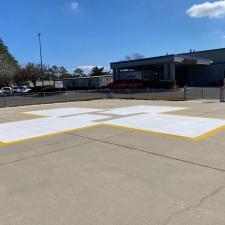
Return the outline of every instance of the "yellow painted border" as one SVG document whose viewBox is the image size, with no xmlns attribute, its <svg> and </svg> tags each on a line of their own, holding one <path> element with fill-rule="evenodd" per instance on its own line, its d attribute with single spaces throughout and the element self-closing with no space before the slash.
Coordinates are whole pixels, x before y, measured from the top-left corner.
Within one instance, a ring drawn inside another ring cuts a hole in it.
<svg viewBox="0 0 225 225">
<path fill-rule="evenodd" d="M 159 132 L 147 130 L 135 128 L 130 128 L 130 127 L 115 125 L 107 124 L 103 124 L 100 126 L 107 126 L 117 128 L 121 128 L 133 131 L 136 131 L 144 133 L 157 134 L 157 135 L 166 136 L 179 138 L 191 140 L 195 140 L 193 138 L 182 136 L 170 134 Z"/>
<path fill-rule="evenodd" d="M 153 131 L 140 129 L 127 127 L 123 126 L 120 126 L 108 124 L 103 124 L 99 126 L 108 126 L 118 128 L 122 128 L 135 131 L 146 133 L 157 134 L 157 135 L 173 137 L 178 138 L 189 140 L 195 141 L 199 141 L 203 140 L 220 132 L 224 130 L 225 130 L 225 126 L 220 126 L 222 127 L 217 128 L 206 133 L 195 138 L 188 137 L 184 136 L 182 136 L 171 134 L 164 133 Z"/>
<path fill-rule="evenodd" d="M 51 133 L 52 134 L 43 135 L 36 137 L 18 140 L 19 141 L 7 142 L 1 142 L 0 140 L 0 147 L 3 147 L 8 145 L 15 144 L 27 141 L 35 140 L 45 138 L 54 136 L 67 133 L 68 132 L 75 131 L 102 126 L 106 126 L 116 128 L 121 128 L 129 130 L 141 132 L 146 133 L 155 134 L 159 135 L 164 136 L 179 138 L 194 141 L 201 141 L 224 130 L 225 130 L 225 126 L 222 126 L 208 132 L 202 135 L 195 138 L 170 134 L 159 132 L 141 129 L 135 128 L 126 127 L 126 126 L 113 125 L 105 123 L 100 124 L 82 127 L 80 128 L 76 128 L 59 132 Z M 20 113 L 32 116 L 37 116 L 38 118 L 29 119 L 32 120 L 44 118 L 48 118 L 51 116 L 44 116 L 36 114 L 32 114 L 28 112 L 22 112 Z M 22 122 L 27 120 L 22 120 L 20 121 L 15 121 L 12 123 L 17 123 Z M 198 118 L 196 115 L 196 117 L 192 116 L 185 116 L 187 117 Z M 161 114 L 165 114 L 170 115 L 172 114 L 164 113 L 158 113 Z M 184 109 L 180 109 L 180 110 L 184 110 L 188 108 L 182 108 Z M 208 117 L 200 117 L 202 118 L 206 118 Z M 184 116 L 182 115 L 176 115 L 179 116 Z M 208 118 L 210 119 L 215 119 L 213 118 Z"/>
<path fill-rule="evenodd" d="M 219 132 L 225 130 L 225 126 L 220 127 L 215 129 L 200 136 L 195 138 L 193 138 L 182 136 L 157 132 L 146 130 L 139 129 L 126 127 L 125 126 L 121 126 L 106 124 L 98 124 L 96 125 L 86 126 L 81 128 L 77 128 L 69 130 L 61 131 L 63 132 L 58 132 L 50 134 L 40 136 L 31 138 L 23 139 L 17 141 L 11 142 L 0 142 L 0 147 L 4 147 L 5 146 L 19 143 L 33 140 L 37 140 L 40 139 L 54 136 L 67 133 L 68 132 L 75 131 L 92 128 L 103 126 L 102 127 L 106 126 L 105 127 L 121 128 L 129 130 L 141 132 L 146 133 L 155 134 L 163 136 L 172 137 L 189 140 L 194 141 L 201 141 L 209 137 L 210 136 L 214 135 Z"/>
<path fill-rule="evenodd" d="M 36 120 L 44 118 L 49 118 L 50 116 L 39 115 L 34 113 L 35 114 L 28 112 L 21 112 L 21 114 L 24 114 L 28 116 L 33 116 L 38 118 L 33 118 L 27 120 L 29 120 Z M 22 120 L 22 121 L 26 121 L 26 120 Z M 20 122 L 19 120 L 18 122 Z"/>
<path fill-rule="evenodd" d="M 204 134 L 193 139 L 193 140 L 198 141 L 204 140 L 205 139 L 218 133 L 224 130 L 225 130 L 225 126 L 220 126 L 222 127 L 219 127 Z"/>
<path fill-rule="evenodd" d="M 76 128 L 72 129 L 59 132 L 57 132 L 49 134 L 39 136 L 31 138 L 22 139 L 17 141 L 9 142 L 0 142 L 0 147 L 3 147 L 8 145 L 15 144 L 28 141 L 41 139 L 44 138 L 56 136 L 62 134 L 64 134 L 68 132 L 81 130 L 84 129 L 92 128 L 100 126 L 100 124 L 96 124 L 98 125 L 84 126 L 86 127 Z"/>
</svg>

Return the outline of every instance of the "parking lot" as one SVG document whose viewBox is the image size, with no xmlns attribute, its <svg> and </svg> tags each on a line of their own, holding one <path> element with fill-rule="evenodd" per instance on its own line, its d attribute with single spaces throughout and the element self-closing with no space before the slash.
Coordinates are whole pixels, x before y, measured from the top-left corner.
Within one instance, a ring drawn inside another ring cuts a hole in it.
<svg viewBox="0 0 225 225">
<path fill-rule="evenodd" d="M 175 101 L 125 100 L 119 99 L 101 99 L 103 100 L 84 101 L 5 108 L 0 108 L 0 225 L 22 225 L 26 224 L 39 225 L 79 225 L 144 225 L 225 225 L 225 219 L 225 107 L 225 103 L 221 103 L 217 100 Z"/>
</svg>

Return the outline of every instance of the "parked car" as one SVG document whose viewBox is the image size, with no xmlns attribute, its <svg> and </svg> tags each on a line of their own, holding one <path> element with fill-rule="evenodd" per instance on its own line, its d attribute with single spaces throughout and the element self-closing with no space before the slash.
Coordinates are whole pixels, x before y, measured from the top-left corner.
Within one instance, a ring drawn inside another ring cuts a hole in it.
<svg viewBox="0 0 225 225">
<path fill-rule="evenodd" d="M 12 92 L 15 93 L 21 93 L 21 89 L 17 86 L 15 86 L 12 88 Z"/>
<path fill-rule="evenodd" d="M 28 86 L 22 86 L 18 87 L 22 90 L 22 93 L 27 93 L 33 91 L 29 88 L 26 87 Z"/>
<path fill-rule="evenodd" d="M 33 91 L 31 89 L 26 87 L 27 86 L 19 86 L 20 90 L 21 88 L 22 93 L 27 93 Z"/>
<path fill-rule="evenodd" d="M 14 86 L 12 89 L 13 93 L 27 93 L 31 91 L 31 89 L 30 89 L 25 86 Z"/>
<path fill-rule="evenodd" d="M 1 95 L 11 95 L 13 92 L 11 87 L 5 87 L 1 88 Z"/>
</svg>

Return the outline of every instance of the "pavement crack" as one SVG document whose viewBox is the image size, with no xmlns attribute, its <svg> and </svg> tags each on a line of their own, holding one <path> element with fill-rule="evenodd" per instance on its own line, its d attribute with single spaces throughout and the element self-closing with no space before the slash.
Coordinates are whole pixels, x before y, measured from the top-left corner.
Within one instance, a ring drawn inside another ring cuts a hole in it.
<svg viewBox="0 0 225 225">
<path fill-rule="evenodd" d="M 74 148 L 79 147 L 96 141 L 93 140 L 88 142 L 87 142 L 77 145 L 73 145 L 68 147 L 62 148 L 56 150 L 43 153 L 37 154 L 31 156 L 25 157 L 18 159 L 6 162 L 0 164 L 0 167 L 12 164 L 23 161 L 35 158 L 41 157 L 47 155 L 53 154 L 58 152 L 71 150 L 71 148 Z"/>
<path fill-rule="evenodd" d="M 115 146 L 120 147 L 134 151 L 136 151 L 150 155 L 152 155 L 156 157 L 165 158 L 170 160 L 179 161 L 179 162 L 194 165 L 200 167 L 214 170 L 225 173 L 225 169 L 223 169 L 216 167 L 210 166 L 203 164 L 198 163 L 191 161 L 178 158 L 169 156 L 167 155 L 154 152 L 142 149 L 132 147 L 120 144 L 114 143 L 107 141 L 108 138 L 115 137 L 119 135 L 125 134 L 130 132 L 131 131 L 128 131 L 124 132 L 114 135 L 100 139 L 92 138 L 93 137 L 88 137 L 81 135 L 68 132 L 65 132 L 65 134 L 71 135 L 73 136 L 85 138 L 98 142 L 106 144 L 114 145 Z"/>
<path fill-rule="evenodd" d="M 53 151 L 49 151 L 44 153 L 36 154 L 31 156 L 25 157 L 19 159 L 6 162 L 0 164 L 0 167 L 5 166 L 11 164 L 17 163 L 18 162 L 27 160 L 35 158 L 40 157 L 47 155 L 52 154 L 63 151 L 67 151 L 71 149 L 71 148 L 75 148 L 88 144 L 99 141 L 98 139 L 90 138 L 91 137 L 87 137 L 80 135 L 78 135 L 68 132 L 63 133 L 69 135 L 73 136 L 85 138 L 89 140 L 88 142 L 82 143 L 78 145 L 74 145 L 67 147 L 58 149 Z M 121 132 L 120 134 L 109 136 L 111 137 L 118 136 L 116 135 L 121 135 Z"/>
<path fill-rule="evenodd" d="M 171 214 L 165 221 L 163 224 L 164 225 L 173 225 L 169 223 L 178 216 L 195 208 L 196 208 L 200 207 L 203 203 L 216 195 L 224 189 L 225 189 L 225 186 L 221 186 L 219 187 L 218 188 L 207 195 L 203 197 L 195 204 L 189 206 L 183 209 Z"/>
<path fill-rule="evenodd" d="M 180 161 L 179 162 L 193 165 L 198 166 L 204 168 L 210 169 L 225 173 L 225 169 L 223 169 L 216 167 L 210 166 L 203 164 L 202 164 L 187 160 L 174 157 L 167 155 L 154 152 L 142 149 L 135 148 L 120 144 L 112 143 L 108 141 L 106 141 L 102 139 L 103 140 L 95 140 L 106 144 L 110 144 L 116 146 L 125 148 L 131 150 L 141 152 L 147 154 L 152 155 L 156 157 L 164 158 L 176 161 Z"/>
</svg>

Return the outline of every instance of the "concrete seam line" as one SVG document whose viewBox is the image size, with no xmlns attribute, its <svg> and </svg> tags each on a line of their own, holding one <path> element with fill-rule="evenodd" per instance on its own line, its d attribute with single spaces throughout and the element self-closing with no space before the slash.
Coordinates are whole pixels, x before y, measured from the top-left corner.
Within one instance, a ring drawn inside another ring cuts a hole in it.
<svg viewBox="0 0 225 225">
<path fill-rule="evenodd" d="M 74 145 L 64 148 L 59 149 L 57 150 L 46 152 L 41 154 L 37 154 L 29 157 L 25 157 L 17 160 L 9 161 L 5 163 L 0 164 L 0 167 L 11 164 L 26 160 L 35 158 L 51 154 L 63 151 L 70 151 L 74 150 L 69 148 L 75 147 L 74 148 L 78 147 L 95 142 L 97 141 L 96 139 L 83 136 L 79 135 L 76 135 L 72 133 L 67 132 L 63 134 L 73 135 L 71 136 L 73 136 L 85 138 L 90 140 L 90 141 L 83 143 L 82 143 L 78 145 Z M 117 135 L 113 135 L 109 137 L 106 138 L 108 138 L 112 137 L 117 136 Z M 128 132 L 124 132 L 122 133 L 127 133 Z M 121 135 L 121 133 L 119 134 L 118 135 Z"/>
<path fill-rule="evenodd" d="M 80 144 L 80 145 L 71 146 L 66 148 L 59 149 L 54 151 L 47 152 L 42 154 L 39 154 L 28 157 L 23 158 L 16 160 L 15 160 L 0 164 L 0 167 L 11 164 L 29 159 L 30 159 L 43 156 L 46 155 L 52 154 L 57 152 L 69 150 L 72 147 L 79 147 L 83 145 L 89 144 L 94 142 L 98 142 L 112 145 L 124 148 L 131 150 L 140 152 L 145 153 L 149 155 L 153 155 L 157 157 L 164 158 L 181 162 L 188 164 L 194 165 L 200 167 L 214 170 L 225 173 L 225 169 L 222 169 L 201 164 L 186 160 L 183 160 L 178 158 L 172 157 L 165 155 L 157 153 L 147 151 L 122 145 L 104 141 L 104 139 L 100 139 L 100 140 L 92 138 L 74 134 L 70 133 L 64 133 L 74 136 L 81 137 L 92 140 L 92 141 Z M 116 135 L 110 136 L 112 137 L 114 136 L 121 135 L 121 133 Z M 106 137 L 109 138 L 111 138 L 110 137 Z M 126 131 L 125 133 L 127 133 Z"/>
<path fill-rule="evenodd" d="M 208 166 L 203 164 L 197 163 L 190 161 L 177 158 L 168 156 L 169 155 L 165 155 L 157 153 L 151 152 L 144 150 L 131 147 L 118 144 L 113 143 L 106 141 L 103 140 L 106 139 L 106 138 L 100 139 L 96 139 L 75 134 L 71 133 L 66 133 L 68 134 L 79 137 L 87 138 L 97 142 L 108 144 L 116 146 L 125 148 L 130 150 L 137 151 L 151 155 L 153 155 L 157 157 L 166 158 L 168 159 L 177 161 L 182 162 L 188 164 L 194 165 L 200 167 L 209 169 L 216 170 L 216 171 L 225 173 L 225 169 L 221 169 L 216 167 Z M 123 134 L 123 133 L 121 133 L 116 135 L 110 136 L 113 137 Z M 126 133 L 130 132 L 129 131 L 127 132 L 123 132 Z M 108 137 L 107 138 L 111 138 L 109 137 Z"/>
<path fill-rule="evenodd" d="M 177 158 L 168 156 L 169 155 L 165 155 L 157 153 L 151 152 L 144 150 L 135 148 L 122 145 L 109 142 L 102 140 L 96 140 L 96 141 L 117 146 L 120 147 L 121 147 L 135 151 L 137 151 L 151 155 L 153 155 L 157 157 L 166 158 L 168 159 L 177 161 L 201 167 L 214 170 L 225 173 L 225 169 L 221 169 L 216 167 L 208 166 L 203 164 L 197 163 L 190 161 Z"/>
<path fill-rule="evenodd" d="M 181 210 L 171 214 L 165 221 L 163 225 L 168 225 L 171 220 L 172 220 L 179 215 L 184 213 L 190 210 L 201 206 L 205 201 L 214 196 L 225 188 L 225 186 L 221 186 L 215 190 L 207 195 L 201 198 L 198 202 L 198 203 L 191 205 Z"/>
<path fill-rule="evenodd" d="M 5 166 L 11 164 L 17 163 L 18 162 L 27 160 L 40 157 L 43 156 L 53 154 L 59 152 L 66 151 L 70 151 L 74 150 L 70 148 L 76 148 L 84 145 L 89 144 L 96 141 L 93 140 L 91 141 L 77 145 L 73 145 L 68 147 L 59 149 L 52 151 L 47 152 L 39 154 L 31 155 L 33 156 L 26 157 L 19 159 L 10 161 L 3 163 L 0 164 L 0 167 Z"/>
</svg>

